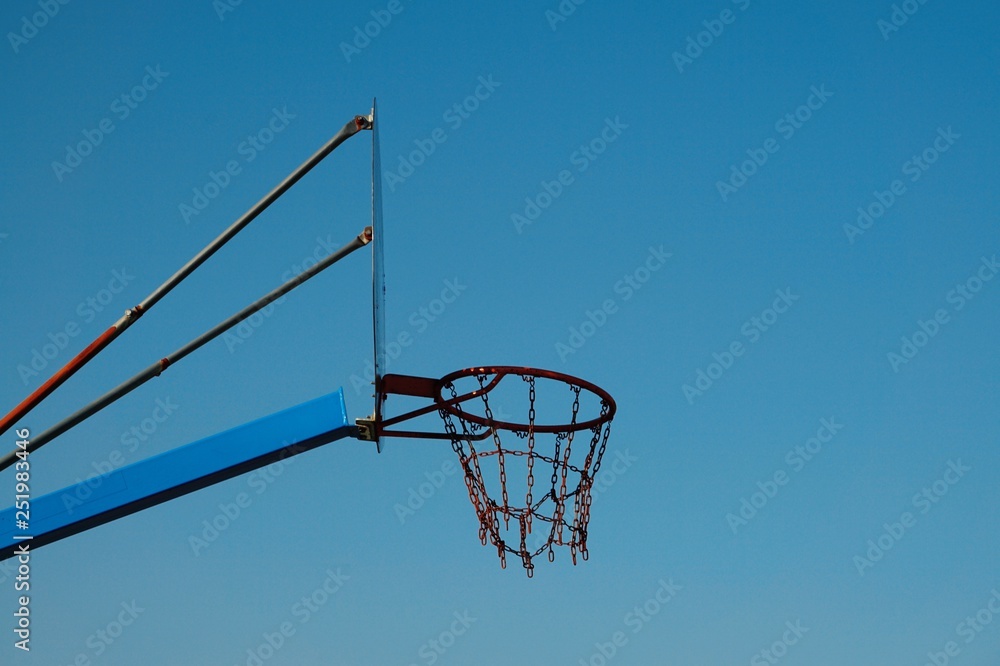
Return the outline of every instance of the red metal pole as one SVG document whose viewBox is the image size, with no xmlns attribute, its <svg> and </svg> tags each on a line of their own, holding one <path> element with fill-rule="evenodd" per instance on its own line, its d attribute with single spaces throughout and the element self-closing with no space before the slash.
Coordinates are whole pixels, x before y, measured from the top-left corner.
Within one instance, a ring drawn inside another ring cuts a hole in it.
<svg viewBox="0 0 1000 666">
<path fill-rule="evenodd" d="M 0 434 L 4 433 L 18 420 L 29 412 L 78 370 L 114 340 L 127 326 L 119 327 L 119 321 L 103 333 L 75 357 L 33 392 L 0 421 Z M 129 319 L 128 315 L 122 319 Z"/>
</svg>

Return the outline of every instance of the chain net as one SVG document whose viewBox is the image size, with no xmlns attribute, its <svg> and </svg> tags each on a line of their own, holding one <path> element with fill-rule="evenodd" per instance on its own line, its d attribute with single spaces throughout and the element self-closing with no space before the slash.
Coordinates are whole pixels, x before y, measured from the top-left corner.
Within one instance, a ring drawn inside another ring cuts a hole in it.
<svg viewBox="0 0 1000 666">
<path fill-rule="evenodd" d="M 544 552 L 551 563 L 555 558 L 554 546 L 568 546 L 574 565 L 579 557 L 588 560 L 587 540 L 594 480 L 600 468 L 610 432 L 610 404 L 602 398 L 599 424 L 584 430 L 577 427 L 582 386 L 566 383 L 573 395 L 572 418 L 565 431 L 552 434 L 535 432 L 536 375 L 517 374 L 527 384 L 529 411 L 526 430 L 490 427 L 491 434 L 483 438 L 484 426 L 465 420 L 460 404 L 454 404 L 455 418 L 447 409 L 438 410 L 454 450 L 461 463 L 468 492 L 479 521 L 479 539 L 485 546 L 488 542 L 497 548 L 502 568 L 506 567 L 507 552 L 519 558 L 529 578 L 533 575 L 533 559 Z M 507 481 L 508 468 L 516 464 L 518 470 L 526 469 L 526 488 L 522 504 L 511 498 Z M 495 423 L 486 387 L 491 374 L 476 374 L 487 422 Z M 499 480 L 498 492 L 491 493 L 482 469 L 489 462 L 490 473 L 497 469 Z M 459 394 L 452 383 L 446 383 L 443 394 L 456 398 Z M 545 484 L 536 487 L 535 472 L 545 479 Z M 501 433 L 507 436 L 507 442 L 502 441 Z"/>
</svg>

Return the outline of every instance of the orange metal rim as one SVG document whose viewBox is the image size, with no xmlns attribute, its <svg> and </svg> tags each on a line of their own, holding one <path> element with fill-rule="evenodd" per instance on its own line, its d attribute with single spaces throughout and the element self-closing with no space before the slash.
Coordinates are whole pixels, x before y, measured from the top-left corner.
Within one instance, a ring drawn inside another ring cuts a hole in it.
<svg viewBox="0 0 1000 666">
<path fill-rule="evenodd" d="M 609 393 L 595 384 L 568 374 L 547 370 L 528 367 L 510 366 L 481 366 L 459 370 L 446 375 L 436 382 L 434 399 L 438 406 L 458 418 L 484 427 L 522 432 L 532 431 L 540 433 L 563 433 L 594 429 L 612 420 L 616 412 L 616 403 Z M 463 411 L 457 405 L 466 400 L 490 392 L 507 375 L 540 378 L 548 380 L 562 382 L 570 386 L 577 386 L 599 397 L 607 407 L 607 412 L 583 422 L 548 425 L 531 424 L 492 420 Z M 482 375 L 496 375 L 495 379 L 482 388 L 463 395 L 461 401 L 445 398 L 443 394 L 444 388 L 459 378 L 476 377 Z"/>
</svg>

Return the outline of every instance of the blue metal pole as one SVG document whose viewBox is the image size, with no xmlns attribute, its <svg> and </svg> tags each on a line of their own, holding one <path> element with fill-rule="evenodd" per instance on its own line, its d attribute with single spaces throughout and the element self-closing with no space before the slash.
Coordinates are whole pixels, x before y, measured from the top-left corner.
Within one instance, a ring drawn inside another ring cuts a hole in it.
<svg viewBox="0 0 1000 666">
<path fill-rule="evenodd" d="M 336 440 L 353 435 L 355 429 L 349 424 L 342 388 L 333 393 L 115 470 L 109 473 L 31 500 L 28 519 L 21 523 L 15 506 L 0 512 L 0 561 L 78 533 Z"/>
</svg>

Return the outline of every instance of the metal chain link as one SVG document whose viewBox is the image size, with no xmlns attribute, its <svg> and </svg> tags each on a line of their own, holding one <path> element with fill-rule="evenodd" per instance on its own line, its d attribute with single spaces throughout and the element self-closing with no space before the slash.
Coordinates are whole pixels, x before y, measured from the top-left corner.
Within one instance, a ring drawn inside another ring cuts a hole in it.
<svg viewBox="0 0 1000 666">
<path fill-rule="evenodd" d="M 561 483 L 559 494 L 561 508 L 560 513 L 561 522 L 558 528 L 560 543 L 564 542 L 562 535 L 565 511 L 565 499 L 567 496 L 567 485 L 569 470 L 568 466 L 572 450 L 572 445 L 575 435 L 575 431 L 571 429 L 567 433 L 561 466 L 562 470 Z M 570 387 L 574 394 L 574 402 L 572 408 L 572 418 L 570 422 L 570 426 L 576 425 L 579 407 L 581 387 L 572 385 Z M 571 533 L 569 542 L 574 555 L 574 563 L 575 561 L 575 544 L 574 531 L 570 525 Z"/>
<path fill-rule="evenodd" d="M 529 383 L 529 413 L 527 437 L 527 477 L 526 506 L 528 510 L 525 526 L 527 533 L 531 533 L 532 525 L 533 508 L 532 495 L 534 480 L 534 474 L 533 469 L 535 456 L 534 449 L 535 437 L 534 426 L 536 413 L 535 406 L 536 390 L 534 376 L 530 376 L 521 378 Z"/>
<path fill-rule="evenodd" d="M 480 522 L 479 537 L 482 544 L 486 545 L 488 527 L 487 512 L 483 499 L 478 491 L 481 487 L 485 496 L 485 488 L 482 482 L 482 477 L 478 464 L 478 458 L 471 440 L 467 437 L 469 433 L 466 424 L 462 420 L 464 438 L 459 436 L 452 420 L 450 413 L 443 409 L 438 411 L 444 421 L 446 431 L 450 436 L 453 450 L 458 456 L 463 467 L 466 486 Z M 467 456 L 462 443 L 463 439 L 469 441 L 471 454 Z M 457 397 L 457 391 L 450 382 L 446 387 L 451 393 L 453 398 Z M 470 459 L 475 465 L 475 471 L 470 464 Z"/>
<path fill-rule="evenodd" d="M 482 435 L 481 426 L 464 418 L 457 390 L 451 382 L 444 387 L 453 400 L 451 409 L 438 409 L 454 452 L 458 456 L 463 469 L 466 486 L 480 523 L 479 536 L 484 545 L 489 541 L 496 547 L 502 568 L 506 566 L 506 552 L 520 558 L 528 576 L 532 578 L 534 569 L 532 558 L 544 552 L 550 562 L 555 560 L 554 545 L 569 546 L 574 564 L 579 556 L 588 560 L 587 535 L 594 479 L 599 470 L 610 433 L 610 421 L 593 427 L 585 461 L 581 465 L 571 460 L 579 413 L 582 387 L 569 383 L 574 395 L 571 420 L 565 431 L 555 434 L 552 458 L 536 450 L 536 375 L 518 374 L 528 386 L 529 405 L 527 431 L 513 430 L 516 437 L 525 440 L 524 447 L 510 448 L 504 447 L 498 427 L 491 427 L 492 445 L 477 450 L 475 443 Z M 508 458 L 527 457 L 527 488 L 524 508 L 510 505 L 507 484 Z M 501 489 L 502 507 L 492 499 L 486 485 L 479 459 L 497 455 Z M 549 490 L 536 502 L 533 497 L 535 459 L 552 465 Z M 551 526 L 544 542 L 533 552 L 529 551 L 527 537 L 531 534 L 535 518 Z M 487 381 L 493 373 L 474 375 L 478 381 L 487 424 L 497 424 L 488 399 Z M 517 519 L 517 550 L 506 543 L 499 524 L 502 512 L 505 532 L 509 533 L 511 516 Z M 569 473 L 579 475 L 580 480 L 575 488 L 569 489 Z M 601 421 L 610 411 L 610 405 L 602 400 Z M 567 518 L 567 501 L 572 501 L 572 523 Z M 453 416 L 461 423 L 461 433 L 456 427 Z M 551 502 L 551 509 L 544 508 Z"/>
<path fill-rule="evenodd" d="M 556 488 L 559 482 L 559 476 L 558 472 L 561 466 L 560 453 L 567 436 L 564 432 L 556 435 L 554 456 L 552 461 L 553 465 L 553 470 L 551 478 L 551 487 L 550 494 L 555 504 L 553 515 L 554 524 L 552 533 L 549 538 L 557 545 L 563 545 L 562 530 L 564 521 L 563 518 L 565 510 L 565 495 L 557 492 Z"/>
<path fill-rule="evenodd" d="M 500 441 L 498 431 L 494 427 L 493 432 L 497 451 L 500 480 L 502 492 L 502 509 L 505 529 L 509 529 L 509 519 L 511 514 L 507 486 L 507 481 L 505 459 L 505 451 Z M 487 420 L 491 423 L 495 422 L 492 410 L 489 404 L 488 393 L 485 389 L 487 383 L 488 375 L 482 374 L 476 376 L 482 391 L 482 397 Z"/>
<path fill-rule="evenodd" d="M 594 470 L 593 477 L 599 472 L 603 457 L 606 448 L 610 433 L 611 425 L 609 421 L 595 428 L 595 442 L 601 430 L 603 430 L 603 436 L 601 441 L 600 448 L 597 454 Z M 610 410 L 610 405 L 606 402 L 602 401 L 601 417 L 606 416 Z"/>
</svg>

